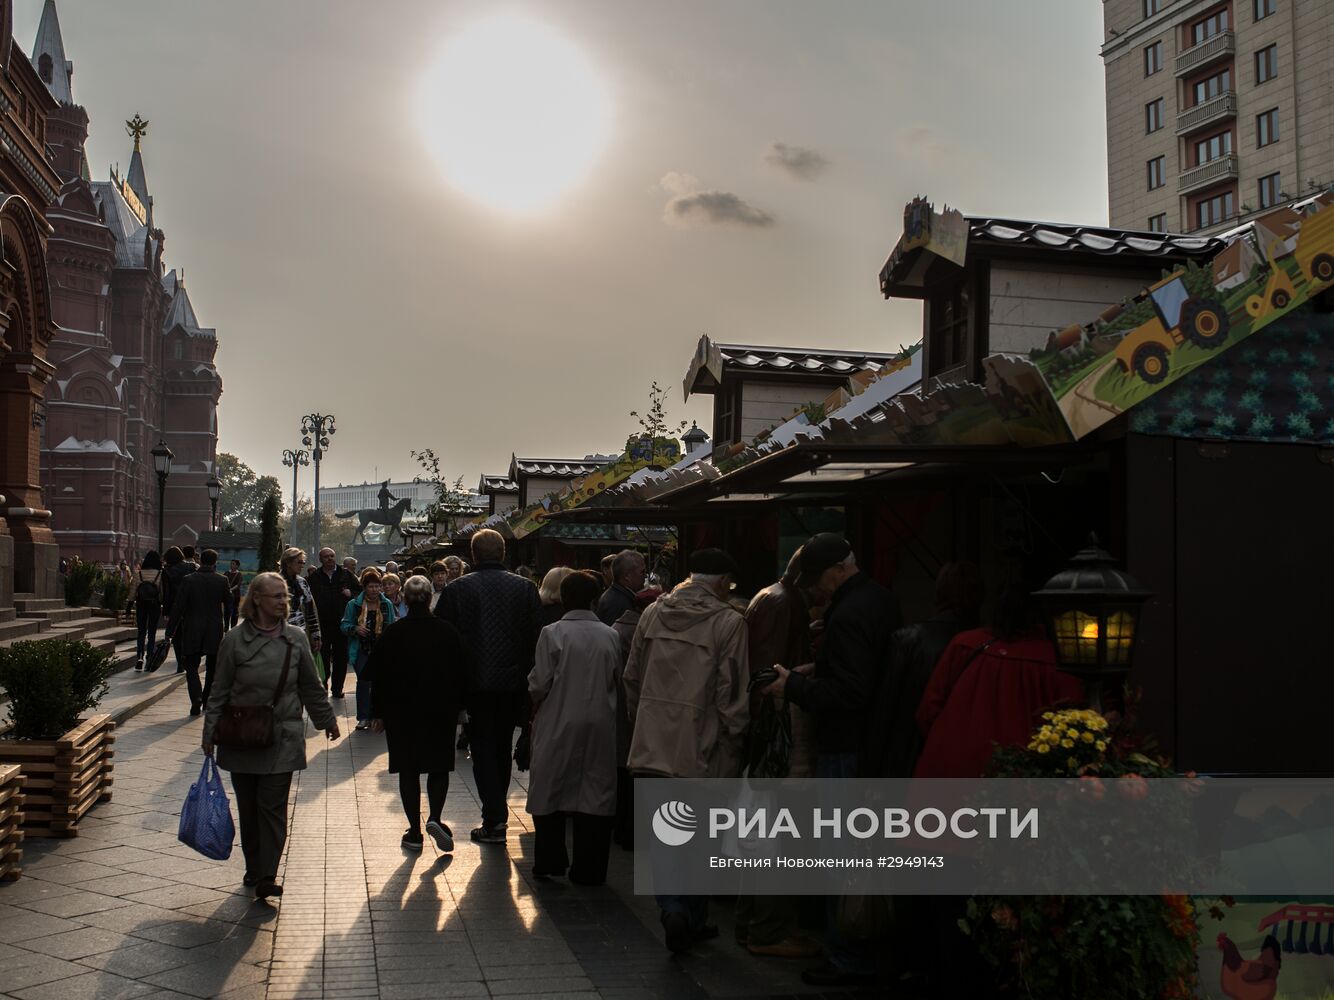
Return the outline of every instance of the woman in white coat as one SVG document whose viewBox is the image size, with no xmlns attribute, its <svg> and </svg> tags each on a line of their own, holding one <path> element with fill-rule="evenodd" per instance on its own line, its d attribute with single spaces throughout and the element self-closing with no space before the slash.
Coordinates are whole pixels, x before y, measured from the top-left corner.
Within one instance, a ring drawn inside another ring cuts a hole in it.
<svg viewBox="0 0 1334 1000">
<path fill-rule="evenodd" d="M 572 882 L 591 885 L 604 883 L 616 806 L 616 712 L 621 663 L 619 638 L 613 629 L 601 623 L 592 609 L 601 591 L 601 581 L 593 574 L 583 570 L 566 576 L 559 589 L 565 616 L 542 630 L 536 649 L 535 665 L 529 676 L 529 695 L 534 708 L 531 773 L 527 808 L 535 822 L 534 876 L 541 879 L 568 874 Z M 574 836 L 572 865 L 565 844 L 567 815 L 572 819 Z"/>
</svg>

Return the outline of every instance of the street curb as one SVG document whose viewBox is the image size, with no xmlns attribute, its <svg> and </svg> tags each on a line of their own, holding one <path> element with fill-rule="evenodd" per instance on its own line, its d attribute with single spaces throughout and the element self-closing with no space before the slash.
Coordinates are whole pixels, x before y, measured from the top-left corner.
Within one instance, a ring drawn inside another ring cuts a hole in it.
<svg viewBox="0 0 1334 1000">
<path fill-rule="evenodd" d="M 154 690 L 143 697 L 110 713 L 117 726 L 123 725 L 127 721 L 163 699 L 172 692 L 178 689 L 186 682 L 186 674 L 178 674 L 170 680 L 157 686 Z"/>
</svg>

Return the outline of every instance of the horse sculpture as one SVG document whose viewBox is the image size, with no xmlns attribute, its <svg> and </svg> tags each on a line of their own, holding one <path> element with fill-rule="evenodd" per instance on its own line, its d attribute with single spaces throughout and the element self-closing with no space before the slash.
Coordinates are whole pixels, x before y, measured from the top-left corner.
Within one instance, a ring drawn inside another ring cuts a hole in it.
<svg viewBox="0 0 1334 1000">
<path fill-rule="evenodd" d="M 410 505 L 409 498 L 400 500 L 387 510 L 383 508 L 369 508 L 334 514 L 338 518 L 343 519 L 355 517 L 359 518 L 359 525 L 354 535 L 354 542 L 358 536 L 365 543 L 364 529 L 369 524 L 378 524 L 388 527 L 384 541 L 388 541 L 393 531 L 397 530 L 402 541 L 407 542 L 400 526 L 403 516 Z"/>
</svg>

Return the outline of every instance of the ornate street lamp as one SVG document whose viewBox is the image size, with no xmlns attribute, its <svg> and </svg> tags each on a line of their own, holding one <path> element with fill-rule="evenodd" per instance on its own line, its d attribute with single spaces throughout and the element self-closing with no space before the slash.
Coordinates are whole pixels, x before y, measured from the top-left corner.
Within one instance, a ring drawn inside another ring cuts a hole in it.
<svg viewBox="0 0 1334 1000">
<path fill-rule="evenodd" d="M 206 485 L 211 507 L 211 530 L 216 532 L 217 528 L 217 506 L 220 495 L 222 484 L 214 474 L 206 481 Z"/>
<path fill-rule="evenodd" d="M 293 469 L 292 511 L 289 545 L 296 546 L 297 532 L 296 526 L 298 475 L 299 467 L 310 465 L 310 453 L 304 449 L 284 449 L 283 454 L 283 465 Z"/>
<path fill-rule="evenodd" d="M 1151 595 L 1132 576 L 1116 568 L 1113 557 L 1099 547 L 1096 535 L 1090 535 L 1089 545 L 1074 556 L 1069 566 L 1050 579 L 1042 589 L 1033 593 L 1042 608 L 1056 652 L 1058 669 L 1080 677 L 1091 707 L 1101 712 L 1101 696 L 1105 686 L 1116 680 L 1121 687 L 1130 669 L 1142 608 Z"/>
<path fill-rule="evenodd" d="M 320 546 L 320 519 L 319 496 L 320 466 L 324 451 L 330 445 L 330 438 L 335 432 L 335 416 L 313 413 L 302 417 L 302 444 L 313 449 L 312 454 L 314 462 L 314 524 L 312 557 L 316 559 Z"/>
<path fill-rule="evenodd" d="M 157 549 L 160 554 L 163 550 L 165 489 L 167 479 L 170 474 L 173 453 L 162 439 L 150 452 L 153 458 L 159 489 L 158 520 L 158 540 Z"/>
</svg>

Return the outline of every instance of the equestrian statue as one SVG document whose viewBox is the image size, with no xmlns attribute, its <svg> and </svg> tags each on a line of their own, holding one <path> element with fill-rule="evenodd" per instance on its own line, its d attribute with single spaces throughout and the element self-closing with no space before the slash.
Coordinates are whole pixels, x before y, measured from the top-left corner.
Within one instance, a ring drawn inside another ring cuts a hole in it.
<svg viewBox="0 0 1334 1000">
<path fill-rule="evenodd" d="M 336 513 L 336 517 L 344 519 L 355 517 L 359 518 L 359 525 L 354 535 L 354 543 L 358 536 L 366 544 L 364 530 L 368 524 L 378 524 L 388 528 L 385 537 L 386 544 L 395 530 L 399 533 L 401 541 L 407 543 L 401 527 L 401 522 L 405 512 L 410 508 L 410 499 L 400 499 L 394 496 L 389 489 L 389 480 L 384 480 L 377 495 L 380 507 Z M 397 501 L 392 507 L 388 504 L 391 499 Z"/>
</svg>

